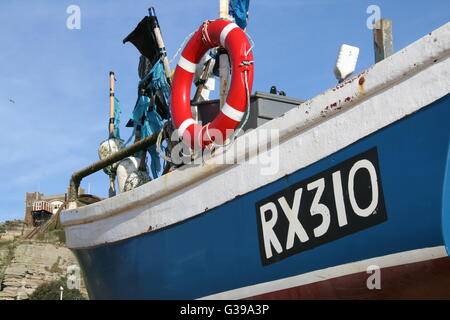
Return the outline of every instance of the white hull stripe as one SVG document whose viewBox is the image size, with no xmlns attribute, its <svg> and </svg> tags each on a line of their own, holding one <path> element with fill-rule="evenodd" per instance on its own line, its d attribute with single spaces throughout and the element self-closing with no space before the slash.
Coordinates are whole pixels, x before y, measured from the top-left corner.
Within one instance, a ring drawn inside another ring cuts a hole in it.
<svg viewBox="0 0 450 320">
<path fill-rule="evenodd" d="M 189 118 L 185 120 L 184 120 L 178 129 L 178 133 L 179 137 L 182 137 L 186 129 L 191 125 L 196 123 L 195 119 Z"/>
<path fill-rule="evenodd" d="M 225 46 L 226 37 L 228 36 L 229 32 L 236 28 L 240 28 L 234 23 L 230 23 L 223 29 L 220 35 L 220 42 L 222 46 Z"/>
<path fill-rule="evenodd" d="M 221 110 L 223 114 L 230 118 L 230 119 L 240 122 L 244 114 L 245 113 L 238 110 L 226 103 L 225 103 Z"/>
<path fill-rule="evenodd" d="M 444 246 L 412 250 L 388 255 L 332 267 L 278 280 L 258 284 L 207 296 L 199 299 L 202 300 L 243 299 L 281 290 L 309 284 L 356 273 L 367 272 L 368 266 L 377 266 L 380 268 L 384 268 L 424 261 L 441 258 L 447 256 Z"/>
<path fill-rule="evenodd" d="M 196 68 L 196 64 L 188 60 L 182 56 L 181 55 L 179 62 L 178 61 L 178 66 L 179 66 L 188 72 L 193 73 L 195 73 Z"/>
</svg>

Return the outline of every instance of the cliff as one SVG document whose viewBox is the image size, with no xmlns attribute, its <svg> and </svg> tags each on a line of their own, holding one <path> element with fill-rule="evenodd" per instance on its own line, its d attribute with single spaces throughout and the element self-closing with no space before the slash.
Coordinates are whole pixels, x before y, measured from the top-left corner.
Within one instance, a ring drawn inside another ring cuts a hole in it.
<svg viewBox="0 0 450 320">
<path fill-rule="evenodd" d="M 54 230 L 40 236 L 34 240 L 25 240 L 24 237 L 30 231 L 21 220 L 0 224 L 0 300 L 17 300 L 28 299 L 28 296 L 42 283 L 63 278 L 67 278 L 71 269 L 78 268 L 78 262 L 73 254 L 64 244 L 64 234 L 62 230 Z M 86 298 L 88 297 L 80 274 L 80 279 L 81 285 L 80 290 Z"/>
</svg>

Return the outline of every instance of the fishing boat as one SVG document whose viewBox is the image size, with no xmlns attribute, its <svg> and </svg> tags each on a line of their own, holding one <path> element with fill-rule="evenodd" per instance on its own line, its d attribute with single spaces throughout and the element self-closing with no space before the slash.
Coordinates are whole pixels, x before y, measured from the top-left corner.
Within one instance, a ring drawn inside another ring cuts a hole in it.
<svg viewBox="0 0 450 320">
<path fill-rule="evenodd" d="M 181 166 L 134 189 L 86 206 L 73 207 L 61 213 L 61 222 L 65 229 L 67 245 L 79 260 L 91 299 L 359 299 L 450 298 L 450 152 L 450 22 L 401 50 L 317 96 L 294 106 L 284 113 L 239 136 L 230 144 L 216 147 L 212 153 L 198 162 Z M 278 103 L 274 95 L 259 96 L 268 106 Z"/>
</svg>

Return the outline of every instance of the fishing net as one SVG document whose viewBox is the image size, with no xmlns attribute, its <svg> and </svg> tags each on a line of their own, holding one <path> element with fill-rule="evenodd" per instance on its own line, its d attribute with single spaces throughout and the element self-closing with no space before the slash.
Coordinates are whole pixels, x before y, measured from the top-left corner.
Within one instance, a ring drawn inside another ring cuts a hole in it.
<svg viewBox="0 0 450 320">
<path fill-rule="evenodd" d="M 116 152 L 124 148 L 124 144 L 123 140 L 116 138 L 111 138 L 106 140 L 101 143 L 98 149 L 98 155 L 100 160 L 102 160 Z M 110 176 L 115 174 L 118 164 L 117 162 L 104 168 L 103 170 L 106 174 Z"/>
</svg>

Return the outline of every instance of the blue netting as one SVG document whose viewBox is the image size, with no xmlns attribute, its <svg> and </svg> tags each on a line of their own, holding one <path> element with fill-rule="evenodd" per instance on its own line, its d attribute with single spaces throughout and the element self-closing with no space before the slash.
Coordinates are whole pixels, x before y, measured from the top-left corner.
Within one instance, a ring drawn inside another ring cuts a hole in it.
<svg viewBox="0 0 450 320">
<path fill-rule="evenodd" d="M 162 129 L 164 122 L 162 118 L 158 113 L 155 105 L 150 108 L 151 99 L 147 96 L 139 96 L 132 114 L 132 118 L 134 126 L 132 137 L 135 134 L 137 126 L 141 126 L 141 140 L 153 134 L 157 133 Z M 153 95 L 158 91 L 162 93 L 167 102 L 169 101 L 170 93 L 170 87 L 166 78 L 163 65 L 161 60 L 158 61 L 147 74 L 139 83 L 139 88 L 141 88 L 148 82 L 146 87 Z M 151 163 L 150 168 L 154 179 L 159 176 L 161 169 L 161 160 L 155 145 L 148 148 L 148 151 L 150 155 Z M 127 143 L 131 140 L 131 136 Z"/>
<path fill-rule="evenodd" d="M 161 60 L 158 60 L 149 72 L 139 83 L 139 87 L 143 86 L 148 80 L 151 76 L 151 80 L 146 88 L 149 89 L 154 93 L 159 90 L 164 96 L 167 102 L 169 101 L 170 93 L 170 87 L 167 81 L 165 73 L 163 64 Z"/>
<path fill-rule="evenodd" d="M 240 28 L 245 29 L 247 25 L 247 20 L 250 0 L 230 0 L 229 5 L 229 12 L 232 17 L 234 17 L 236 23 Z"/>
<path fill-rule="evenodd" d="M 141 125 L 141 140 L 155 133 L 157 133 L 161 130 L 163 125 L 163 121 L 161 117 L 157 112 L 155 105 L 149 112 L 149 106 L 151 101 L 149 97 L 145 96 L 140 96 L 133 111 L 132 117 L 134 125 L 134 129 L 133 132 L 135 132 L 137 126 Z M 148 148 L 151 159 L 151 163 L 150 167 L 152 174 L 153 178 L 158 177 L 161 167 L 160 158 L 155 145 Z M 145 119 L 143 123 L 142 124 L 142 119 Z"/>
</svg>

